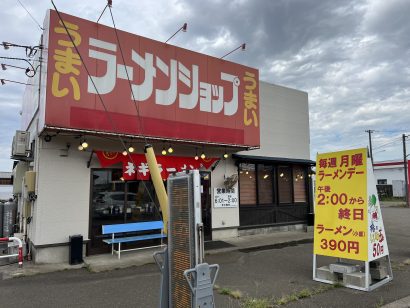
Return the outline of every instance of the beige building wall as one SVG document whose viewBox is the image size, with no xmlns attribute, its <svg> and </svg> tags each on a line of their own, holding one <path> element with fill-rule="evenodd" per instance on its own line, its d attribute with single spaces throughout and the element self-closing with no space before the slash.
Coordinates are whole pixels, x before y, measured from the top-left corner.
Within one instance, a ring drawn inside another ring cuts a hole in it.
<svg viewBox="0 0 410 308">
<path fill-rule="evenodd" d="M 37 197 L 34 208 L 31 236 L 30 238 L 34 245 L 38 245 L 67 243 L 69 235 L 82 234 L 85 241 L 88 239 L 89 211 L 90 185 L 90 170 L 86 166 L 90 153 L 78 151 L 76 147 L 70 147 L 67 157 L 61 156 L 61 149 L 66 148 L 66 142 L 44 142 L 43 139 L 39 139 L 36 172 L 37 170 L 37 187 L 36 191 Z"/>
<path fill-rule="evenodd" d="M 260 123 L 261 145 L 260 149 L 240 152 L 238 154 L 246 155 L 272 157 L 303 159 L 310 159 L 310 153 L 309 117 L 308 100 L 308 94 L 301 91 L 271 84 L 264 82 L 260 82 Z M 239 208 L 214 208 L 212 203 L 212 234 L 214 240 L 238 236 L 238 228 L 240 224 L 239 217 Z M 221 161 L 212 173 L 212 188 L 223 187 L 224 178 L 238 172 L 233 159 L 221 160 Z M 238 183 L 235 186 L 238 192 Z"/>
<path fill-rule="evenodd" d="M 310 159 L 309 111 L 308 104 L 308 94 L 305 92 L 260 81 L 259 87 L 260 91 L 260 121 L 261 147 L 257 150 L 239 152 L 238 154 L 260 156 L 288 158 L 303 159 Z"/>
</svg>

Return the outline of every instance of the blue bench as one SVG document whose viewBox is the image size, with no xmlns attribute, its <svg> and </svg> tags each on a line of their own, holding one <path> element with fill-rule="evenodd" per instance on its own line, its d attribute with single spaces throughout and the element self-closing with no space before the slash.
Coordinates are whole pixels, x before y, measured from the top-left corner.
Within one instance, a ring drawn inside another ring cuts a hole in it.
<svg viewBox="0 0 410 308">
<path fill-rule="evenodd" d="M 110 234 L 112 235 L 110 239 L 105 239 L 102 241 L 112 246 L 112 254 L 117 253 L 118 255 L 118 259 L 120 259 L 121 249 L 121 243 L 133 242 L 156 239 L 161 239 L 161 245 L 123 250 L 121 251 L 127 251 L 143 249 L 162 246 L 162 239 L 167 237 L 163 232 L 164 225 L 162 221 L 148 221 L 150 222 L 130 223 L 120 224 L 102 225 L 102 234 L 105 235 Z M 124 233 L 134 232 L 151 231 L 156 231 L 160 231 L 160 233 L 150 234 L 144 234 L 140 235 L 128 236 Z M 113 249 L 115 244 L 119 245 L 118 246 L 118 250 Z"/>
</svg>

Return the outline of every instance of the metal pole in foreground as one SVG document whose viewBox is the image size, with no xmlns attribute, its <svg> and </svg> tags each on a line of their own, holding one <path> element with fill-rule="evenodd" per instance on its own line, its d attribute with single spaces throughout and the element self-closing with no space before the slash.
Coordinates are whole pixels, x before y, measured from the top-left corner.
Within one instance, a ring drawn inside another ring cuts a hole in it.
<svg viewBox="0 0 410 308">
<path fill-rule="evenodd" d="M 168 198 L 163 181 L 162 180 L 155 155 L 152 145 L 146 144 L 144 150 L 152 181 L 161 207 L 162 215 L 164 226 L 164 233 L 167 234 L 168 232 Z"/>
<path fill-rule="evenodd" d="M 402 135 L 403 147 L 403 161 L 404 167 L 405 185 L 405 199 L 407 207 L 409 205 L 409 201 L 408 180 L 407 161 L 406 146 L 406 137 L 409 137 L 404 134 Z"/>
</svg>

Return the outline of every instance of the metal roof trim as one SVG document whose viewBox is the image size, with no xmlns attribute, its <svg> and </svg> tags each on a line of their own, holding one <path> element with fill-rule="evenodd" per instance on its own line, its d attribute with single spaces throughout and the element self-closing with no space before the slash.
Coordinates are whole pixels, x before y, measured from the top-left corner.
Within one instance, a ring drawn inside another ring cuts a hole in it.
<svg viewBox="0 0 410 308">
<path fill-rule="evenodd" d="M 290 163 L 294 164 L 307 165 L 313 166 L 317 163 L 316 162 L 311 160 L 305 159 L 284 158 L 278 157 L 255 156 L 250 155 L 233 154 L 232 157 L 234 159 L 245 161 L 275 162 L 280 163 Z"/>
</svg>

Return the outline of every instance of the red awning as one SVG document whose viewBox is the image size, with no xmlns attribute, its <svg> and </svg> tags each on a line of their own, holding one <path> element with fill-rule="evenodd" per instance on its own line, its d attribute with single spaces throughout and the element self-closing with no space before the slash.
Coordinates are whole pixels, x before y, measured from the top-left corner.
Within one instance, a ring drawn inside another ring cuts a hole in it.
<svg viewBox="0 0 410 308">
<path fill-rule="evenodd" d="M 107 167 L 118 163 L 122 163 L 123 169 L 123 176 L 124 180 L 148 180 L 150 177 L 148 165 L 144 154 L 132 154 L 124 156 L 119 152 L 93 151 L 97 154 L 101 167 Z M 194 157 L 170 156 L 158 156 L 157 159 L 158 165 L 163 179 L 167 179 L 170 174 L 187 170 L 202 169 L 200 168 L 209 169 L 219 158 L 206 158 L 204 159 L 200 158 L 196 161 Z"/>
</svg>

